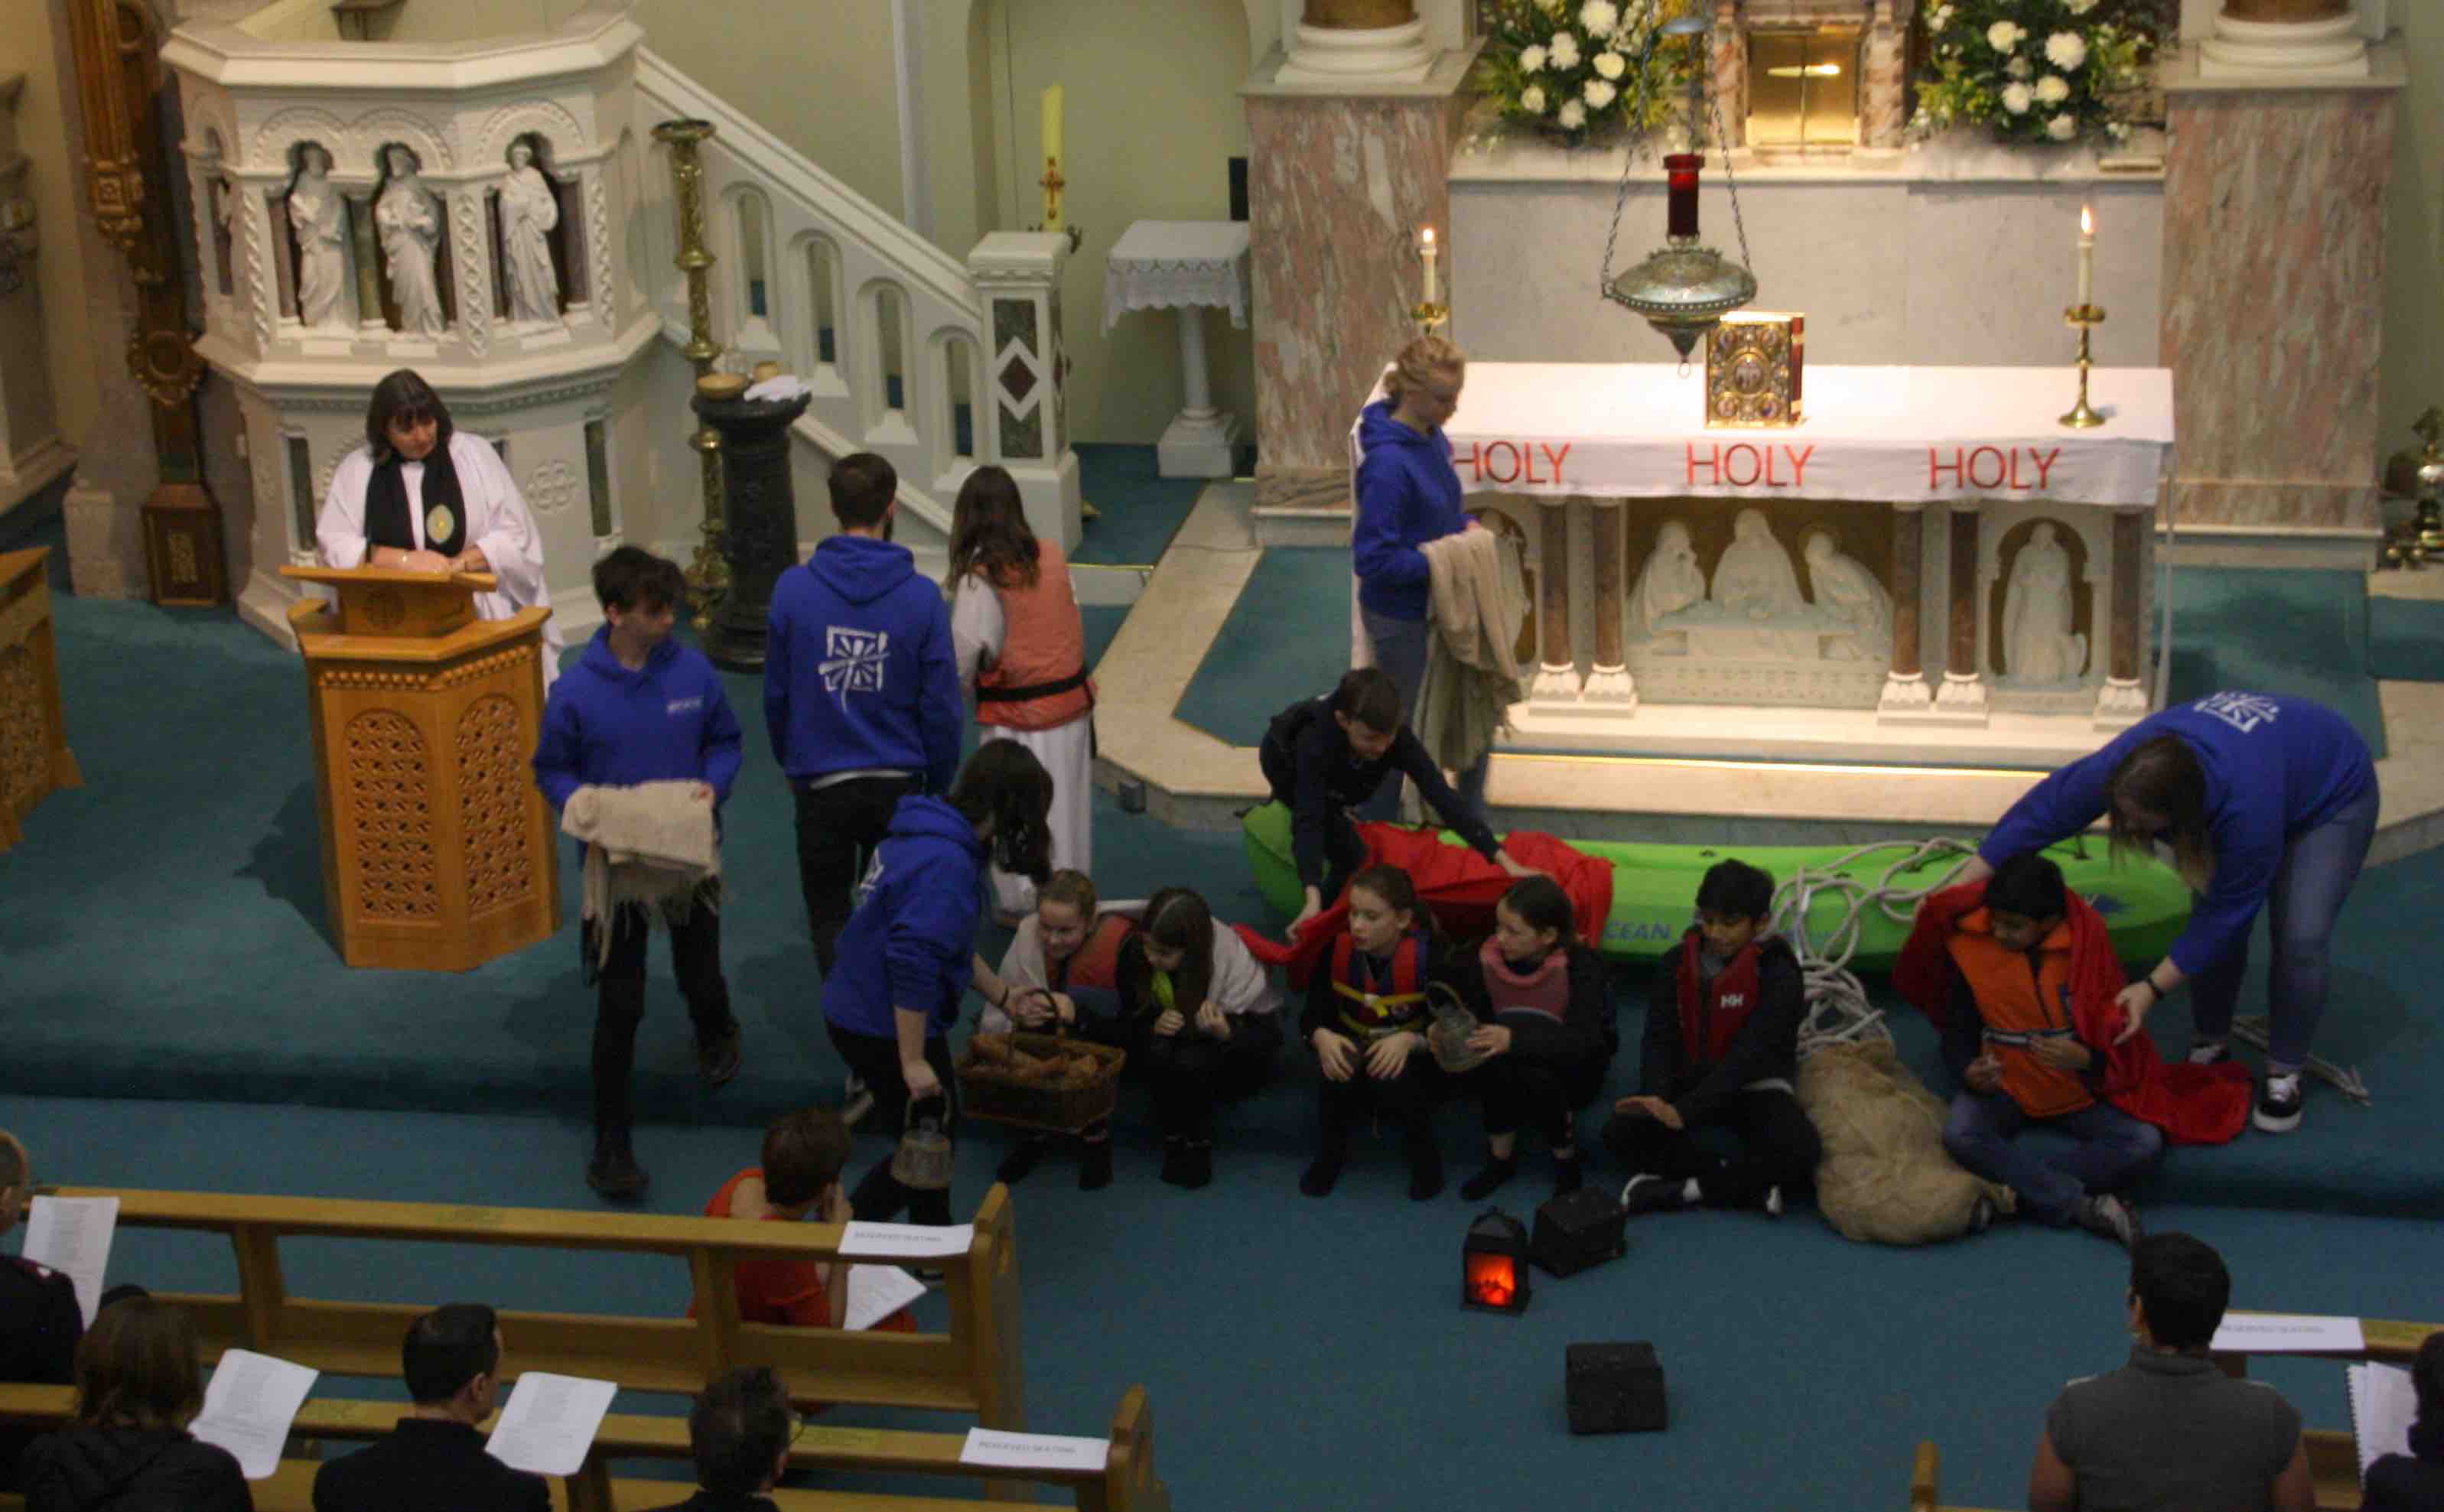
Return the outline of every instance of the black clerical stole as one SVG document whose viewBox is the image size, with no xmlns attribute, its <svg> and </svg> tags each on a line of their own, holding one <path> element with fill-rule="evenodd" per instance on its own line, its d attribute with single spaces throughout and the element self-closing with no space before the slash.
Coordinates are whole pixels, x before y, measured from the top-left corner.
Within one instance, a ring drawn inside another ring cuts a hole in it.
<svg viewBox="0 0 2444 1512">
<path fill-rule="evenodd" d="M 424 511 L 424 546 L 447 557 L 456 557 L 465 550 L 467 520 L 463 496 L 445 439 L 424 457 L 420 507 Z M 377 464 L 368 484 L 365 526 L 368 544 L 417 550 L 401 460 L 395 451 L 388 459 Z"/>
</svg>

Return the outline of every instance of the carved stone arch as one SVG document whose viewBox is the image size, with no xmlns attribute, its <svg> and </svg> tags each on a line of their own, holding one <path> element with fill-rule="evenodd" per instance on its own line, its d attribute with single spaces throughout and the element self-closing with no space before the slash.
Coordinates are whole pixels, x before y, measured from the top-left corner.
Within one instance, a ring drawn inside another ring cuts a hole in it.
<svg viewBox="0 0 2444 1512">
<path fill-rule="evenodd" d="M 775 275 L 780 236 L 775 201 L 770 194 L 753 181 L 739 179 L 723 185 L 716 194 L 712 244 L 716 259 L 713 274 L 716 289 L 729 300 L 737 331 L 759 320 L 767 329 L 777 332 L 781 323 L 774 318 L 784 303 Z M 756 208 L 757 232 L 752 247 L 742 209 L 751 202 Z M 764 310 L 755 311 L 751 283 L 760 278 L 764 287 Z M 723 284 L 725 267 L 731 283 Z"/>
<path fill-rule="evenodd" d="M 358 173 L 373 167 L 369 154 L 361 164 L 345 160 L 352 146 L 348 126 L 334 114 L 317 107 L 296 106 L 278 111 L 257 127 L 247 161 L 251 172 L 279 174 L 285 179 L 294 175 L 297 149 L 311 140 L 332 153 L 334 173 Z"/>
<path fill-rule="evenodd" d="M 506 164 L 508 148 L 516 138 L 531 133 L 542 136 L 549 145 L 549 157 L 554 163 L 583 161 L 595 157 L 594 140 L 578 118 L 564 105 L 546 100 L 526 100 L 502 107 L 485 120 L 475 138 L 476 161 L 491 170 Z"/>
<path fill-rule="evenodd" d="M 851 342 L 844 315 L 849 300 L 842 249 L 838 239 L 821 229 L 805 229 L 794 234 L 788 243 L 786 257 L 788 278 L 802 283 L 806 371 L 824 366 L 843 368 Z M 832 349 L 826 355 L 822 338 L 827 315 L 832 332 Z"/>
<path fill-rule="evenodd" d="M 984 342 L 978 332 L 966 325 L 946 321 L 925 335 L 924 345 L 929 360 L 921 366 L 928 375 L 925 411 L 931 423 L 939 425 L 939 451 L 971 461 L 975 461 L 984 416 L 979 413 L 986 397 L 987 384 Z M 951 379 L 954 372 L 964 373 L 969 427 L 966 447 L 959 446 L 957 399 Z"/>
<path fill-rule="evenodd" d="M 1516 516 L 1535 507 L 1526 499 L 1515 503 L 1507 499 L 1480 506 L 1472 511 L 1485 527 L 1512 542 L 1520 559 L 1525 602 L 1530 612 L 1525 615 L 1512 655 L 1524 668 L 1533 663 L 1537 651 L 1537 624 L 1533 607 L 1537 602 L 1537 564 L 1532 539 L 1524 522 Z"/>
<path fill-rule="evenodd" d="M 382 149 L 393 144 L 407 146 L 417 155 L 419 174 L 454 173 L 457 160 L 447 138 L 423 118 L 396 107 L 382 107 L 362 114 L 350 124 L 352 149 L 379 179 L 386 170 L 379 157 Z"/>
</svg>

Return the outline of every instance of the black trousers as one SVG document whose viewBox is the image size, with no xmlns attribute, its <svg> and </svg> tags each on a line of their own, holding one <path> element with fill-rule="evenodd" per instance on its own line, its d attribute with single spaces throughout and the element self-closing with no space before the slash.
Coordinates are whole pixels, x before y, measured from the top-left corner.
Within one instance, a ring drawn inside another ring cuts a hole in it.
<svg viewBox="0 0 2444 1512">
<path fill-rule="evenodd" d="M 815 788 L 793 784 L 796 812 L 796 840 L 802 886 L 813 946 L 822 974 L 827 979 L 835 964 L 837 940 L 853 910 L 855 888 L 875 849 L 886 834 L 898 802 L 919 791 L 919 780 L 912 776 L 879 776 L 850 779 Z"/>
<path fill-rule="evenodd" d="M 632 1083 L 637 1035 L 644 1013 L 647 948 L 654 917 L 641 905 L 626 904 L 613 911 L 611 944 L 598 979 L 598 1015 L 591 1053 L 596 1133 L 625 1133 L 633 1127 Z M 699 1045 L 709 1044 L 735 1025 L 720 961 L 720 915 L 714 908 L 699 905 L 669 929 L 675 975 L 688 1007 Z"/>
<path fill-rule="evenodd" d="M 1319 1076 L 1319 1099 L 1324 1152 L 1344 1152 L 1350 1130 L 1371 1116 L 1380 1116 L 1406 1135 L 1430 1135 L 1432 1111 L 1450 1092 L 1452 1079 L 1438 1066 L 1429 1050 L 1421 1046 L 1412 1052 L 1399 1076 L 1387 1081 L 1371 1078 L 1364 1069 L 1365 1048 L 1361 1042 L 1355 1051 L 1351 1079 L 1339 1082 Z"/>
<path fill-rule="evenodd" d="M 1590 1066 L 1559 1066 L 1505 1053 L 1466 1075 L 1480 1099 L 1488 1136 L 1511 1135 L 1525 1126 L 1541 1134 L 1556 1149 L 1575 1146 L 1575 1111 L 1596 1097 L 1606 1067 L 1602 1061 Z"/>
<path fill-rule="evenodd" d="M 1328 908 L 1338 897 L 1351 876 L 1365 864 L 1365 849 L 1350 809 L 1337 802 L 1327 802 L 1324 840 L 1326 867 L 1320 895 Z M 1260 746 L 1260 766 L 1270 787 L 1272 799 L 1297 813 L 1296 779 L 1293 759 L 1288 750 L 1268 739 Z"/>
<path fill-rule="evenodd" d="M 1615 1116 L 1603 1130 L 1604 1144 L 1626 1170 L 1682 1180 L 1699 1178 L 1705 1202 L 1713 1207 L 1743 1208 L 1758 1206 L 1769 1187 L 1795 1188 L 1810 1184 L 1822 1152 L 1820 1135 L 1794 1096 L 1778 1088 L 1734 1093 L 1710 1123 L 1731 1130 L 1740 1138 L 1741 1154 L 1729 1160 L 1709 1151 L 1694 1138 L 1694 1127 L 1675 1131 L 1641 1114 Z"/>
<path fill-rule="evenodd" d="M 907 1126 L 910 1095 L 901 1070 L 898 1039 L 858 1034 L 829 1023 L 828 1031 L 832 1043 L 873 1097 L 873 1109 L 861 1122 L 891 1144 L 880 1162 L 867 1172 L 849 1196 L 854 1216 L 862 1221 L 888 1222 L 905 1208 L 913 1223 L 943 1226 L 952 1223 L 950 1190 L 920 1191 L 906 1188 L 892 1175 L 891 1167 L 898 1138 Z M 946 1134 L 955 1131 L 957 1104 L 953 1060 L 946 1037 L 934 1037 L 925 1042 L 925 1059 L 943 1088 L 942 1116 Z"/>
<path fill-rule="evenodd" d="M 1230 1015 L 1231 1038 L 1217 1041 L 1187 1025 L 1176 1035 L 1166 1037 L 1144 1033 L 1126 1045 L 1130 1069 L 1142 1068 L 1151 1087 L 1157 1125 L 1163 1138 L 1211 1144 L 1213 1138 L 1217 1105 L 1250 1097 L 1266 1083 L 1284 1037 L 1273 1014 Z"/>
</svg>

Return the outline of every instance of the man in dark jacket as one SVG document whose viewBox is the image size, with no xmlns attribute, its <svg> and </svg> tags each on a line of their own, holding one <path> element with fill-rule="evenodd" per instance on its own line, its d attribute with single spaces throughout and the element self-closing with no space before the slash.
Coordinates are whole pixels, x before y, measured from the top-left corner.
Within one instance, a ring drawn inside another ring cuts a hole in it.
<svg viewBox="0 0 2444 1512">
<path fill-rule="evenodd" d="M 21 1258 L 0 1258 L 0 1383 L 72 1385 L 75 1352 L 83 1332 L 83 1318 L 69 1277 Z M 0 1236 L 7 1233 L 32 1196 L 33 1178 L 29 1155 L 13 1135 L 0 1130 Z M 20 1429 L 0 1429 L 0 1491 L 17 1490 L 19 1456 L 37 1431 Z"/>
<path fill-rule="evenodd" d="M 834 969 L 838 938 L 852 910 L 851 891 L 901 798 L 920 793 L 946 794 L 954 779 L 966 716 L 945 600 L 938 585 L 915 574 L 912 553 L 889 540 L 898 476 L 885 458 L 859 452 L 834 464 L 828 486 L 840 533 L 823 541 L 807 563 L 783 572 L 773 590 L 766 652 L 765 708 L 774 754 L 795 794 L 799 864 L 814 949 L 824 976 Z"/>
<path fill-rule="evenodd" d="M 315 1512 L 543 1512 L 550 1507 L 549 1488 L 541 1477 L 513 1469 L 488 1454 L 480 1426 L 497 1406 L 499 1363 L 503 1343 L 493 1308 L 484 1304 L 453 1303 L 427 1313 L 411 1325 L 402 1346 L 403 1376 L 416 1407 L 388 1436 L 361 1450 L 322 1466 L 312 1487 Z"/>
<path fill-rule="evenodd" d="M 1625 1201 L 1632 1214 L 1696 1205 L 1782 1212 L 1784 1190 L 1809 1182 L 1821 1153 L 1821 1139 L 1794 1095 L 1798 1033 L 1805 1013 L 1804 981 L 1794 951 L 1769 930 L 1773 883 L 1766 872 L 1730 858 L 1709 869 L 1696 898 L 1697 920 L 1656 979 L 1642 1042 L 1639 1095 L 1620 1098 L 1602 1138 L 1632 1176 Z M 1727 1159 L 1702 1147 L 1693 1134 L 1711 1123 L 1731 1131 L 1743 1146 L 1737 1158 Z"/>
<path fill-rule="evenodd" d="M 772 1489 L 786 1469 L 797 1422 L 781 1383 L 768 1368 L 736 1369 L 714 1380 L 697 1399 L 689 1416 L 690 1438 L 701 1488 L 686 1502 L 662 1508 L 657 1512 L 773 1512 L 776 1503 L 761 1494 Z"/>
</svg>

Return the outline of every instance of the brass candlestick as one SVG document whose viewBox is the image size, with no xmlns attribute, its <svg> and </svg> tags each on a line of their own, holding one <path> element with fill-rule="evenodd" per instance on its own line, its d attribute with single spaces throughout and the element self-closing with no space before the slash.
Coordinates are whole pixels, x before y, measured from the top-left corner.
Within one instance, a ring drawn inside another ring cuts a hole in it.
<svg viewBox="0 0 2444 1512">
<path fill-rule="evenodd" d="M 2439 507 L 2439 490 L 2444 490 L 2444 407 L 2431 407 L 2413 427 L 2425 442 L 2416 471 L 2418 492 L 2416 516 L 2389 530 L 2382 556 L 2388 565 L 2416 568 L 2432 560 L 2444 560 L 2444 507 Z"/>
<path fill-rule="evenodd" d="M 2098 428 L 2105 423 L 2105 416 L 2092 407 L 2089 401 L 2092 330 L 2106 321 L 2106 310 L 2092 304 L 2082 304 L 2065 308 L 2065 323 L 2079 330 L 2077 362 L 2079 374 L 2078 400 L 2072 410 L 2059 417 L 2059 424 L 2077 429 Z"/>
<path fill-rule="evenodd" d="M 702 177 L 699 145 L 716 135 L 715 123 L 684 118 L 657 123 L 653 136 L 670 149 L 679 249 L 673 262 L 687 276 L 691 339 L 684 350 L 700 382 L 711 371 L 722 349 L 713 339 L 708 277 L 715 259 L 707 247 L 701 196 Z M 718 433 L 708 423 L 700 423 L 690 443 L 699 452 L 703 513 L 702 535 L 686 573 L 694 627 L 701 632 L 710 625 L 712 610 L 729 591 L 728 564 L 722 553 L 722 477 Z"/>
<path fill-rule="evenodd" d="M 1435 334 L 1450 322 L 1450 304 L 1443 301 L 1426 301 L 1417 303 L 1411 309 L 1411 316 L 1429 334 Z"/>
</svg>

